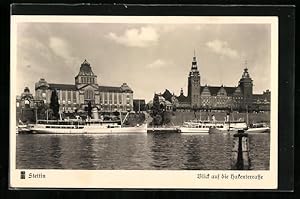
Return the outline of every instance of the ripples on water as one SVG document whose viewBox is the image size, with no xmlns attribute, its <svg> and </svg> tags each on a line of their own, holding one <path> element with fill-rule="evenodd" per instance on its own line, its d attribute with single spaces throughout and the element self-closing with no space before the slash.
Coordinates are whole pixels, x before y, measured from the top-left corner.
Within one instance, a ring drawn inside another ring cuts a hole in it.
<svg viewBox="0 0 300 199">
<path fill-rule="evenodd" d="M 149 133 L 145 135 L 138 134 L 132 135 L 29 135 L 17 135 L 17 169 L 105 169 L 110 170 L 114 169 L 125 170 L 144 170 L 142 169 L 153 170 L 161 169 L 172 170 L 180 169 L 187 170 L 226 170 L 230 169 L 230 163 L 232 144 L 232 135 L 226 134 L 217 134 L 203 135 L 199 134 L 191 135 L 186 135 L 174 133 Z M 249 135 L 251 164 L 253 170 L 264 170 L 269 169 L 269 152 L 270 148 L 269 134 L 255 134 Z"/>
</svg>

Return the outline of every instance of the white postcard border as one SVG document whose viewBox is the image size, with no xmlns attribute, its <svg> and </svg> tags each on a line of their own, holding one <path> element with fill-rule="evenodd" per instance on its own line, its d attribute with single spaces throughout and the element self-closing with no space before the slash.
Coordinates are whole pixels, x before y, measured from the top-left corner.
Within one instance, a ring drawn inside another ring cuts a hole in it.
<svg viewBox="0 0 300 199">
<path fill-rule="evenodd" d="M 278 184 L 278 80 L 278 18 L 273 16 L 267 17 L 226 17 L 214 16 L 216 17 L 190 16 L 123 16 L 49 16 L 11 15 L 11 51 L 10 82 L 10 154 L 9 179 L 11 188 L 140 188 L 145 189 L 149 188 L 180 189 L 276 189 Z M 270 169 L 266 171 L 236 171 L 226 170 L 222 171 L 202 170 L 102 170 L 54 170 L 38 169 L 34 170 L 22 169 L 16 169 L 16 92 L 16 86 L 15 82 L 16 77 L 17 47 L 17 24 L 27 22 L 43 23 L 47 22 L 64 23 L 151 23 L 196 24 L 271 24 L 271 121 L 270 148 Z M 31 173 L 46 175 L 46 178 L 20 179 L 20 171 L 26 171 L 27 175 Z M 199 173 L 219 176 L 228 175 L 228 179 L 197 179 Z M 247 176 L 253 176 L 261 175 L 264 178 L 259 180 L 251 179 L 230 179 L 234 176 Z"/>
</svg>

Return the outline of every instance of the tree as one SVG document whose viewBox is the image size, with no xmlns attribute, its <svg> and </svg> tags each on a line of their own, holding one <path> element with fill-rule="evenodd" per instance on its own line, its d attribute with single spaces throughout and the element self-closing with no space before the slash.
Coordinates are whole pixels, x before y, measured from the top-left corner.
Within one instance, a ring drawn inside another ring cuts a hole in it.
<svg viewBox="0 0 300 199">
<path fill-rule="evenodd" d="M 157 94 L 155 94 L 153 100 L 152 113 L 152 117 L 154 117 L 158 114 L 160 113 L 160 107 L 159 98 Z"/>
<path fill-rule="evenodd" d="M 53 90 L 51 94 L 50 105 L 50 109 L 52 110 L 53 114 L 53 115 L 57 120 L 59 117 L 59 106 L 57 92 L 56 90 Z"/>
<path fill-rule="evenodd" d="M 170 112 L 165 111 L 163 114 L 163 124 L 169 124 L 171 121 L 172 113 Z"/>
<path fill-rule="evenodd" d="M 162 123 L 162 108 L 159 101 L 159 96 L 156 94 L 155 94 L 153 99 L 153 103 L 152 110 L 151 114 L 150 114 L 153 119 L 153 125 L 161 125 Z"/>
<path fill-rule="evenodd" d="M 47 107 L 48 109 L 47 105 L 43 104 L 39 105 L 37 107 L 37 115 L 39 119 L 46 119 L 47 117 Z"/>
<path fill-rule="evenodd" d="M 158 114 L 154 116 L 153 119 L 153 124 L 156 125 L 161 125 L 162 124 L 162 120 L 163 120 L 161 115 L 159 114 Z"/>
</svg>

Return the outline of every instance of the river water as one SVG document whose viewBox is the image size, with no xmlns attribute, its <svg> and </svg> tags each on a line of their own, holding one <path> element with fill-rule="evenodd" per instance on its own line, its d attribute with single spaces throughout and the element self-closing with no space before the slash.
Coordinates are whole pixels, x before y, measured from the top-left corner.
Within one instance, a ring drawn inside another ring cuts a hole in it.
<svg viewBox="0 0 300 199">
<path fill-rule="evenodd" d="M 26 135 L 22 134 L 17 135 L 17 169 L 57 169 L 112 170 L 165 170 L 226 170 L 230 169 L 231 159 L 231 152 L 233 145 L 233 134 L 215 134 L 203 135 L 199 134 L 189 135 L 174 133 L 149 133 L 144 135 L 140 134 L 128 135 L 46 135 L 30 134 Z M 251 169 L 256 170 L 269 170 L 270 144 L 270 134 L 253 134 L 249 135 L 250 147 Z"/>
</svg>

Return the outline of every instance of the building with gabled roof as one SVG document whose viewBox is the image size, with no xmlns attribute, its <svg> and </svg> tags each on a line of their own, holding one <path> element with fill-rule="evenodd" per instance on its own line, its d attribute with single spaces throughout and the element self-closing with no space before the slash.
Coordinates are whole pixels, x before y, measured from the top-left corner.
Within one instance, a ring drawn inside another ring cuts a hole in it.
<svg viewBox="0 0 300 199">
<path fill-rule="evenodd" d="M 60 107 L 61 111 L 66 112 L 72 112 L 76 110 L 84 109 L 89 102 L 95 107 L 102 111 L 131 111 L 133 108 L 133 92 L 131 88 L 125 83 L 120 86 L 110 86 L 98 85 L 97 77 L 92 70 L 91 64 L 84 60 L 80 67 L 79 73 L 75 77 L 75 84 L 67 84 L 49 83 L 42 77 L 35 85 L 35 98 L 38 100 L 43 100 L 46 104 L 50 104 L 50 100 L 52 91 L 56 90 L 58 95 Z"/>
<path fill-rule="evenodd" d="M 201 85 L 201 76 L 198 68 L 196 56 L 194 55 L 190 72 L 188 78 L 188 92 L 186 96 L 184 94 L 182 88 L 179 96 L 176 96 L 177 100 L 176 107 L 177 110 L 183 110 L 212 109 L 220 109 L 243 110 L 250 109 L 255 110 L 259 110 L 263 108 L 257 104 L 262 104 L 262 100 L 264 103 L 264 110 L 269 110 L 270 108 L 270 91 L 268 90 L 262 94 L 253 94 L 253 82 L 246 66 L 240 79 L 237 86 L 231 87 L 223 86 L 225 85 L 217 86 Z"/>
</svg>

